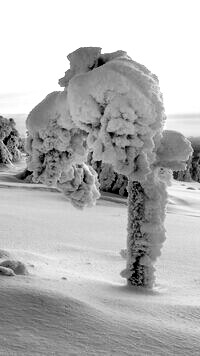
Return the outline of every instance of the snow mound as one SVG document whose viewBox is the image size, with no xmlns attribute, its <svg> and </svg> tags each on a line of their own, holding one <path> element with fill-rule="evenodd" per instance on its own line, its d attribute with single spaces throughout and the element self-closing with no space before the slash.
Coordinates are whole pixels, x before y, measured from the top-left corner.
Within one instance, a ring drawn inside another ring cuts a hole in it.
<svg viewBox="0 0 200 356">
<path fill-rule="evenodd" d="M 14 276 L 15 275 L 14 271 L 10 268 L 5 267 L 0 265 L 0 274 L 6 276 Z"/>
<path fill-rule="evenodd" d="M 5 273 L 5 274 L 10 273 L 14 273 L 11 275 L 24 275 L 28 274 L 28 272 L 25 265 L 21 262 L 16 260 L 12 260 L 6 259 L 7 260 L 0 261 L 0 269 L 2 274 L 4 274 L 3 272 L 6 272 L 7 269 L 7 273 Z"/>
<path fill-rule="evenodd" d="M 28 273 L 27 269 L 24 263 L 13 258 L 12 254 L 9 252 L 4 250 L 0 250 L 0 274 L 6 276 L 23 275 L 27 275 Z"/>
</svg>

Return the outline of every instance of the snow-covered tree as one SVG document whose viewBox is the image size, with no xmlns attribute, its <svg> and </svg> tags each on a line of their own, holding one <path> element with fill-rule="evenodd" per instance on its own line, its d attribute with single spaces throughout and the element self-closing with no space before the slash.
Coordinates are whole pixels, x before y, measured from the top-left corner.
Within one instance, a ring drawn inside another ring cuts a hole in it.
<svg viewBox="0 0 200 356">
<path fill-rule="evenodd" d="M 159 255 L 162 244 L 165 239 L 164 221 L 167 198 L 166 186 L 171 170 L 183 169 L 192 150 L 190 145 L 183 135 L 172 131 L 163 131 L 165 116 L 162 98 L 160 91 L 157 77 L 151 73 L 148 69 L 134 61 L 123 51 L 105 54 L 101 54 L 101 48 L 80 48 L 68 56 L 70 63 L 70 68 L 59 82 L 64 87 L 63 91 L 49 94 L 29 115 L 27 119 L 27 128 L 29 132 L 27 147 L 29 154 L 28 169 L 33 172 L 35 181 L 39 181 L 49 185 L 54 184 L 60 189 L 75 206 L 80 207 L 93 205 L 99 196 L 96 173 L 86 163 L 88 151 L 92 149 L 94 161 L 101 161 L 112 165 L 115 172 L 127 176 L 129 181 L 128 188 L 128 214 L 127 265 L 122 274 L 131 286 L 143 286 L 151 288 L 154 282 L 154 262 Z"/>
<path fill-rule="evenodd" d="M 4 116 L 0 116 L 0 163 L 5 164 L 7 164 L 13 162 L 17 162 L 21 158 L 21 154 L 18 148 L 19 146 L 19 141 L 20 139 L 19 134 L 15 126 L 15 122 L 12 118 L 8 119 L 3 117 Z"/>
<path fill-rule="evenodd" d="M 174 172 L 174 178 L 180 181 L 190 181 L 194 180 L 195 181 L 200 182 L 200 137 L 189 137 L 188 139 L 191 143 L 191 145 L 193 149 L 193 153 L 186 163 L 186 167 L 185 170 L 181 170 L 176 172 Z"/>
</svg>

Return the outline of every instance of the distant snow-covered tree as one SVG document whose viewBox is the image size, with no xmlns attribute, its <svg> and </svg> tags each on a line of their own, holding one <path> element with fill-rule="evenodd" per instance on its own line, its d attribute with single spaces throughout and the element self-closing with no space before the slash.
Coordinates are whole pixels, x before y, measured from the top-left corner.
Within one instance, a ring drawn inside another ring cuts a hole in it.
<svg viewBox="0 0 200 356">
<path fill-rule="evenodd" d="M 64 91 L 51 93 L 37 106 L 32 110 L 27 119 L 27 127 L 29 134 L 26 146 L 29 154 L 28 169 L 33 172 L 34 181 L 57 186 L 76 207 L 92 206 L 99 197 L 97 175 L 86 163 L 89 150 L 93 152 L 94 161 L 112 165 L 114 172 L 126 176 L 128 180 L 128 226 L 127 249 L 126 253 L 127 265 L 121 275 L 127 279 L 128 285 L 151 288 L 154 283 L 154 263 L 160 252 L 165 236 L 164 222 L 167 197 L 166 186 L 169 179 L 170 171 L 184 169 L 185 163 L 192 151 L 190 144 L 184 136 L 174 131 L 163 131 L 165 116 L 162 98 L 160 91 L 157 77 L 150 72 L 147 68 L 135 62 L 123 51 L 101 54 L 101 48 L 80 48 L 68 56 L 70 63 L 70 68 L 59 82 L 64 87 Z M 106 165 L 107 178 L 105 181 L 109 185 L 113 174 Z"/>
<path fill-rule="evenodd" d="M 200 182 L 200 137 L 189 137 L 189 142 L 190 140 L 193 150 L 193 154 L 191 160 L 190 160 L 188 165 L 189 167 L 191 176 L 194 181 Z"/>
<path fill-rule="evenodd" d="M 191 143 L 191 145 L 193 149 L 193 153 L 191 157 L 187 160 L 185 169 L 183 170 L 178 171 L 173 173 L 174 178 L 180 181 L 191 181 L 193 180 L 197 182 L 200 182 L 200 137 L 189 137 L 188 139 Z"/>
<path fill-rule="evenodd" d="M 6 164 L 19 161 L 21 157 L 21 152 L 20 154 L 19 147 L 20 137 L 18 132 L 15 126 L 15 122 L 12 118 L 10 119 L 5 118 L 2 116 L 0 116 L 0 163 L 5 164 Z"/>
</svg>

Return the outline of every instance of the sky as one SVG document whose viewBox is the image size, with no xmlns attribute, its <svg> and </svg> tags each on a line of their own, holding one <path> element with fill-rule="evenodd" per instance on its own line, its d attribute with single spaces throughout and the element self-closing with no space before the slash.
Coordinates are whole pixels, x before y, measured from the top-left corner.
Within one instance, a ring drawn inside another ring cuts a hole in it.
<svg viewBox="0 0 200 356">
<path fill-rule="evenodd" d="M 66 55 L 78 48 L 86 46 L 102 47 L 102 52 L 111 52 L 120 49 L 125 50 L 134 60 L 143 64 L 158 76 L 167 114 L 186 113 L 200 113 L 200 92 L 199 88 L 200 76 L 200 43 L 199 39 L 200 29 L 199 15 L 200 11 L 200 0 L 98 0 L 0 0 L 0 47 L 1 51 L 0 66 L 0 113 L 27 113 L 49 93 L 55 90 L 62 90 L 57 84 L 59 79 L 69 67 Z"/>
</svg>

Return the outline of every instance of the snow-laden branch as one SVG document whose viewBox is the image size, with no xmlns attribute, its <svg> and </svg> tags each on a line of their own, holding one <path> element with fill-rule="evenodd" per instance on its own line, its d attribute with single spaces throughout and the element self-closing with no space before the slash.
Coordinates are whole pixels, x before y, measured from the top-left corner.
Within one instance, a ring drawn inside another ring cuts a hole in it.
<svg viewBox="0 0 200 356">
<path fill-rule="evenodd" d="M 83 163 L 87 158 L 86 137 L 86 133 L 75 125 L 72 121 L 68 109 L 67 111 L 66 92 L 53 92 L 29 114 L 27 121 L 27 125 L 29 132 L 26 144 L 26 149 L 29 154 L 28 163 L 28 169 L 33 172 L 33 180 L 36 182 L 41 182 L 45 184 L 57 186 L 72 203 L 75 206 L 80 208 L 93 205 L 99 196 L 98 188 L 97 175 L 95 171 L 90 167 Z"/>
</svg>

